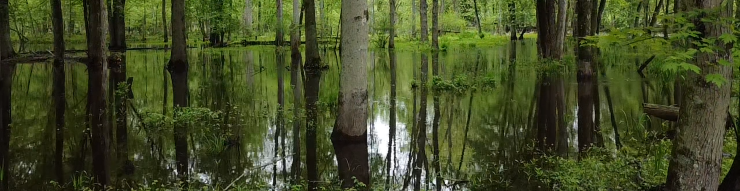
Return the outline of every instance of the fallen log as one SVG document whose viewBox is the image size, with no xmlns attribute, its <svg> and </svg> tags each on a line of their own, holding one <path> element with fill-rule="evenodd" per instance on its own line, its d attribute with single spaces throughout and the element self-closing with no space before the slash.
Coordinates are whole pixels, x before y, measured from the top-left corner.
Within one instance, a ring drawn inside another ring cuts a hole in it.
<svg viewBox="0 0 740 191">
<path fill-rule="evenodd" d="M 643 112 L 648 115 L 656 117 L 664 120 L 676 122 L 678 120 L 679 112 L 680 107 L 673 106 L 654 104 L 647 103 L 643 103 Z M 728 116 L 726 119 L 726 129 L 734 128 L 735 124 L 730 114 L 728 112 Z"/>
<path fill-rule="evenodd" d="M 664 120 L 673 121 L 677 121 L 678 119 L 679 107 L 673 106 L 661 105 L 657 104 L 643 103 L 643 111 L 648 115 L 656 117 Z"/>
</svg>

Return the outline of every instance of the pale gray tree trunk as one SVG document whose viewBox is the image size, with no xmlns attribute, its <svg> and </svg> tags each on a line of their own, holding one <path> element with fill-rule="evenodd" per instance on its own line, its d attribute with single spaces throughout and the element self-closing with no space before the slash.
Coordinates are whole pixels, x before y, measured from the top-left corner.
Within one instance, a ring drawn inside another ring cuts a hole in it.
<svg viewBox="0 0 740 191">
<path fill-rule="evenodd" d="M 338 166 L 339 176 L 342 181 L 342 188 L 352 188 L 355 184 L 355 180 L 368 185 L 366 189 L 371 190 L 370 179 L 370 170 L 368 161 L 367 132 L 367 99 L 368 95 L 367 88 L 367 73 L 368 27 L 367 2 L 363 0 L 349 0 L 342 2 L 341 23 L 341 49 L 342 69 L 340 79 L 341 80 L 338 105 L 338 115 L 332 135 L 332 141 L 338 161 L 342 161 Z"/>
</svg>

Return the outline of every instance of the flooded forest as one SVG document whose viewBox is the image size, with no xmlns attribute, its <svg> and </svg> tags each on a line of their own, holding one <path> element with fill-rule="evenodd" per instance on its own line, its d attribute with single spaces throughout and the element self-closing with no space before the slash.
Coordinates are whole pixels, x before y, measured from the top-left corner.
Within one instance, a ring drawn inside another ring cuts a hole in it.
<svg viewBox="0 0 740 191">
<path fill-rule="evenodd" d="M 31 190 L 240 190 L 546 190 L 740 191 L 740 131 L 737 71 L 735 43 L 740 25 L 740 0 L 176 0 L 0 0 L 0 191 Z"/>
</svg>

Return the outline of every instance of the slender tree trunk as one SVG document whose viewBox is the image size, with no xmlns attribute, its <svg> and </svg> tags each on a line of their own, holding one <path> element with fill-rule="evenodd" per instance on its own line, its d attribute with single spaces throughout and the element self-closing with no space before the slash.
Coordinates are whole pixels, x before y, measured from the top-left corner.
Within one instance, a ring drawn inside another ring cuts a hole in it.
<svg viewBox="0 0 740 191">
<path fill-rule="evenodd" d="M 111 55 L 108 59 L 111 70 L 111 75 L 109 80 L 113 82 L 114 101 L 114 106 L 116 130 L 116 157 L 120 168 L 119 175 L 130 175 L 131 171 L 126 170 L 133 166 L 129 158 L 128 149 L 127 116 L 127 107 L 128 97 L 127 99 L 128 86 L 126 82 L 127 77 L 126 64 L 126 57 L 125 55 L 127 46 L 125 39 L 125 0 L 111 0 L 111 20 L 110 35 L 111 39 L 110 46 Z"/>
<path fill-rule="evenodd" d="M 305 62 L 305 66 L 307 70 L 314 69 L 318 69 L 321 65 L 321 59 L 319 54 L 318 43 L 317 35 L 316 22 L 315 0 L 304 0 L 305 4 L 305 28 L 306 36 L 305 34 L 306 42 L 306 47 L 305 54 L 306 58 Z"/>
<path fill-rule="evenodd" d="M 473 0 L 475 13 L 476 17 L 477 26 L 478 30 L 478 34 L 481 39 L 485 36 L 483 34 L 482 32 L 482 28 L 481 24 L 479 11 L 478 7 L 477 0 Z M 425 0 L 421 0 L 423 1 Z"/>
<path fill-rule="evenodd" d="M 52 97 L 55 109 L 55 152 L 54 156 L 56 181 L 61 184 L 65 184 L 64 175 L 64 157 L 63 159 L 64 143 L 65 117 L 66 100 L 65 93 L 65 83 L 64 52 L 65 48 L 64 37 L 64 24 L 61 4 L 61 0 L 51 0 L 52 17 L 54 40 L 54 51 Z"/>
<path fill-rule="evenodd" d="M 411 7 L 412 11 L 411 22 L 411 32 L 412 38 L 416 38 L 417 36 L 416 20 L 418 11 L 418 6 L 417 8 L 416 0 L 411 0 Z"/>
<path fill-rule="evenodd" d="M 12 177 L 10 173 L 11 164 L 10 166 L 9 148 L 11 128 L 10 126 L 11 120 L 10 116 L 11 106 L 10 100 L 11 88 L 15 66 L 13 63 L 0 66 L 0 127 L 3 129 L 0 129 L 0 167 L 4 175 L 0 183 L 0 190 L 5 191 L 9 191 L 9 184 Z M 3 60 L 11 58 L 15 55 L 10 37 L 9 11 L 8 0 L 0 0 L 0 60 Z"/>
<path fill-rule="evenodd" d="M 185 108 L 189 107 L 189 97 L 188 76 L 189 66 L 186 48 L 186 39 L 185 0 L 171 0 L 172 42 L 172 48 L 170 60 L 167 66 L 172 81 L 174 116 L 177 118 L 183 110 Z M 175 154 L 178 178 L 183 183 L 180 187 L 187 188 L 189 180 L 189 165 L 188 142 L 187 138 L 188 132 L 188 125 L 181 123 L 177 123 L 174 128 Z"/>
<path fill-rule="evenodd" d="M 672 155 L 668 171 L 667 185 L 670 190 L 714 190 L 718 188 L 721 169 L 722 152 L 725 121 L 730 101 L 730 91 L 731 85 L 727 83 L 719 86 L 705 80 L 705 75 L 714 74 L 721 75 L 728 83 L 732 81 L 732 64 L 726 65 L 717 65 L 718 61 L 723 60 L 733 62 L 731 51 L 733 44 L 726 44 L 721 41 L 717 41 L 711 46 L 718 47 L 712 52 L 701 52 L 695 57 L 696 64 L 701 70 L 700 75 L 688 71 L 685 78 L 681 83 L 683 96 L 681 100 L 677 130 L 673 145 Z M 693 2 L 682 2 L 681 6 L 683 11 L 690 12 L 701 10 L 717 10 L 718 14 L 714 14 L 713 18 L 706 18 L 706 13 L 687 18 L 696 26 L 699 38 L 693 40 L 705 40 L 709 38 L 713 39 L 725 34 L 731 34 L 731 26 L 727 23 L 732 13 L 732 6 L 724 6 L 722 0 L 697 0 Z M 694 44 L 692 48 L 698 48 Z"/>
<path fill-rule="evenodd" d="M 428 40 L 428 23 L 427 8 L 427 4 L 426 0 L 419 0 L 420 4 L 419 5 L 420 25 L 421 29 L 420 37 L 420 41 L 425 44 Z"/>
<path fill-rule="evenodd" d="M 432 20 L 432 47 L 434 50 L 438 50 L 439 48 L 439 8 L 439 0 L 431 0 L 433 1 Z"/>
<path fill-rule="evenodd" d="M 597 17 L 597 21 L 596 26 L 592 26 L 592 27 L 594 31 L 591 31 L 595 34 L 598 34 L 601 30 L 602 22 L 603 18 L 603 14 L 606 6 L 606 0 L 600 0 L 598 8 L 598 12 L 596 16 Z"/>
<path fill-rule="evenodd" d="M 338 166 L 339 175 L 343 188 L 351 188 L 355 186 L 355 180 L 366 185 L 365 190 L 371 190 L 370 171 L 368 160 L 367 125 L 367 83 L 366 56 L 368 48 L 367 1 L 343 1 L 342 10 L 341 49 L 342 70 L 338 106 L 338 115 L 331 139 L 335 150 L 337 161 L 342 161 Z"/>
<path fill-rule="evenodd" d="M 659 0 L 658 4 L 655 8 L 650 19 L 649 26 L 650 27 L 654 27 L 657 22 L 660 11 L 663 6 L 664 0 Z"/>
<path fill-rule="evenodd" d="M 509 1 L 507 4 L 508 7 L 509 19 L 510 40 L 514 41 L 518 39 L 516 35 L 517 31 L 516 14 L 516 3 L 513 1 Z"/>
<path fill-rule="evenodd" d="M 167 0 L 162 0 L 162 19 L 163 33 L 164 43 L 167 44 L 169 40 L 168 37 L 168 28 L 167 19 L 166 8 L 166 4 Z"/>
<path fill-rule="evenodd" d="M 301 115 L 300 108 L 302 102 L 301 81 L 300 63 L 302 62 L 301 53 L 299 49 L 300 45 L 300 30 L 298 27 L 300 24 L 300 7 L 299 0 L 293 0 L 293 17 L 291 37 L 291 83 L 293 91 L 293 118 L 294 116 L 293 125 L 293 142 L 292 165 L 291 167 L 292 171 L 292 183 L 296 184 L 300 183 L 301 177 L 301 157 L 300 130 L 301 126 L 300 119 Z"/>
<path fill-rule="evenodd" d="M 276 13 L 276 20 L 275 24 L 276 28 L 276 33 L 275 42 L 278 47 L 283 45 L 284 39 L 283 24 L 282 26 L 283 16 L 283 11 L 282 0 L 277 0 L 276 5 L 277 8 Z"/>
<path fill-rule="evenodd" d="M 390 17 L 389 16 L 390 23 L 389 42 L 389 46 L 388 44 L 389 49 L 391 49 L 395 48 L 395 44 L 396 26 L 395 28 L 396 22 L 396 0 L 389 0 L 390 8 L 389 7 Z"/>
<path fill-rule="evenodd" d="M 101 0 L 89 0 L 89 31 L 91 31 L 88 46 L 88 94 L 89 116 L 91 120 L 92 138 L 93 166 L 93 176 L 96 183 L 100 189 L 104 189 L 110 184 L 109 155 L 109 133 L 110 129 L 107 114 L 107 92 L 106 88 L 107 82 L 106 73 L 107 75 L 106 46 L 105 42 L 107 31 L 107 13 L 105 7 L 105 3 Z"/>
<path fill-rule="evenodd" d="M 557 49 L 562 50 L 564 46 L 566 30 L 567 30 L 566 26 L 567 20 L 568 0 L 559 0 L 558 3 L 557 24 L 557 34 L 559 34 L 557 37 L 557 42 L 559 43 L 556 43 Z"/>
<path fill-rule="evenodd" d="M 595 133 L 594 120 L 594 110 L 593 83 L 593 70 L 592 66 L 593 56 L 591 53 L 592 48 L 585 46 L 578 46 L 577 51 L 578 73 L 577 71 L 578 91 L 578 143 L 579 153 L 584 157 L 585 152 L 589 150 L 594 142 Z M 584 43 L 586 37 L 590 36 L 593 22 L 592 21 L 593 0 L 577 0 L 576 11 L 578 23 L 576 34 L 577 40 L 576 44 L 580 44 Z"/>
</svg>

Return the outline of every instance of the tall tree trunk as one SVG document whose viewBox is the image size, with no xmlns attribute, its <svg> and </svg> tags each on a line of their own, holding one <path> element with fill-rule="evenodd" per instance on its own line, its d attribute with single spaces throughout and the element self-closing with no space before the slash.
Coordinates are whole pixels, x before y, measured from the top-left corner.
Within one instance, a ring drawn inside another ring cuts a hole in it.
<svg viewBox="0 0 740 191">
<path fill-rule="evenodd" d="M 577 48 L 577 57 L 578 67 L 577 71 L 578 91 L 578 147 L 582 157 L 594 142 L 595 133 L 594 120 L 594 110 L 593 83 L 593 69 L 592 65 L 593 57 L 591 53 L 592 47 L 580 45 L 585 42 L 585 38 L 591 35 L 592 24 L 594 24 L 592 17 L 593 9 L 592 5 L 595 0 L 577 0 L 576 11 L 578 23 L 576 34 L 578 47 Z"/>
<path fill-rule="evenodd" d="M 473 0 L 475 13 L 476 17 L 476 20 L 479 38 L 480 36 L 481 40 L 484 36 L 482 32 L 480 17 L 477 1 L 478 0 Z M 421 0 L 423 1 L 425 0 Z"/>
<path fill-rule="evenodd" d="M 300 14 L 300 5 L 299 0 L 293 0 L 293 16 L 291 38 L 291 63 L 290 67 L 291 77 L 291 84 L 293 91 L 293 114 L 294 118 L 293 123 L 293 142 L 292 165 L 291 167 L 292 171 L 292 183 L 296 184 L 300 183 L 301 173 L 301 151 L 300 136 L 301 120 L 299 120 L 301 115 L 300 108 L 302 102 L 301 79 L 300 65 L 302 61 L 301 54 L 299 49 L 300 45 L 300 27 L 299 29 L 301 15 Z"/>
<path fill-rule="evenodd" d="M 411 7 L 412 11 L 411 15 L 411 34 L 412 38 L 416 38 L 417 36 L 416 20 L 418 11 L 418 6 L 417 8 L 416 0 L 411 0 Z"/>
<path fill-rule="evenodd" d="M 64 175 L 64 160 L 63 156 L 64 144 L 65 116 L 66 101 L 65 92 L 65 79 L 64 56 L 65 45 L 64 40 L 64 24 L 61 4 L 61 0 L 51 0 L 53 30 L 54 38 L 54 51 L 52 97 L 55 109 L 55 152 L 54 157 L 56 181 L 61 184 L 65 184 Z"/>
<path fill-rule="evenodd" d="M 439 4 L 439 0 L 431 0 L 433 1 L 432 20 L 432 47 L 435 51 L 439 49 L 439 22 L 439 9 L 440 11 Z"/>
<path fill-rule="evenodd" d="M 2 170 L 3 178 L 0 183 L 0 190 L 6 191 L 9 190 L 9 183 L 11 178 L 10 173 L 10 159 L 9 146 L 11 129 L 10 128 L 10 110 L 11 108 L 10 97 L 12 81 L 15 68 L 13 63 L 0 66 L 0 147 L 0 167 Z M 15 55 L 10 37 L 9 11 L 8 0 L 0 0 L 0 60 L 9 59 Z"/>
<path fill-rule="evenodd" d="M 597 21 L 596 26 L 592 26 L 593 30 L 592 32 L 595 34 L 597 34 L 600 32 L 602 24 L 603 16 L 604 11 L 606 6 L 606 0 L 600 0 L 598 8 L 598 12 L 596 16 L 597 17 Z"/>
<path fill-rule="evenodd" d="M 277 0 L 276 5 L 277 8 L 276 13 L 276 20 L 275 24 L 276 28 L 276 35 L 275 40 L 276 46 L 282 46 L 284 41 L 284 36 L 282 20 L 283 22 L 283 11 L 282 0 Z"/>
<path fill-rule="evenodd" d="M 183 111 L 183 109 L 189 107 L 189 98 L 188 75 L 189 66 L 186 48 L 186 39 L 185 0 L 171 0 L 172 48 L 170 60 L 167 66 L 167 70 L 169 71 L 172 84 L 173 94 L 174 117 L 178 117 Z M 188 125 L 181 123 L 177 123 L 174 128 L 175 154 L 178 178 L 183 183 L 182 187 L 185 188 L 188 186 L 189 176 L 189 165 L 188 142 L 187 138 L 188 132 Z"/>
<path fill-rule="evenodd" d="M 659 0 L 658 4 L 655 8 L 650 19 L 649 26 L 650 27 L 654 27 L 657 22 L 660 11 L 663 6 L 664 0 Z"/>
<path fill-rule="evenodd" d="M 243 19 L 245 30 L 246 28 L 245 32 L 247 32 L 246 36 L 248 37 L 252 35 L 253 35 L 252 26 L 253 22 L 253 18 L 252 1 L 250 0 L 245 0 L 245 3 Z"/>
<path fill-rule="evenodd" d="M 553 150 L 558 142 L 558 132 L 566 130 L 565 118 L 564 89 L 563 81 L 559 74 L 553 73 L 545 73 L 540 75 L 538 82 L 539 94 L 537 97 L 537 118 L 536 122 L 538 138 L 538 146 L 541 152 L 549 152 Z M 561 60 L 563 55 L 562 43 L 563 37 L 559 37 L 565 34 L 565 30 L 559 30 L 556 21 L 557 16 L 555 15 L 556 5 L 555 0 L 536 0 L 536 10 L 538 37 L 538 54 L 544 61 L 546 65 L 551 60 Z"/>
<path fill-rule="evenodd" d="M 128 169 L 132 167 L 128 152 L 127 114 L 128 90 L 128 86 L 126 82 L 127 77 L 126 64 L 126 49 L 127 47 L 125 39 L 125 0 L 111 0 L 111 14 L 110 35 L 111 39 L 110 46 L 111 55 L 108 59 L 110 65 L 111 71 L 110 79 L 113 83 L 114 92 L 116 92 L 114 96 L 114 106 L 116 130 L 116 156 L 120 169 L 119 174 L 124 176 L 132 174 Z"/>
<path fill-rule="evenodd" d="M 567 20 L 568 4 L 568 0 L 558 0 L 558 4 L 557 23 L 557 34 L 559 34 L 557 37 L 557 42 L 559 43 L 556 43 L 557 49 L 562 50 L 564 46 L 565 38 L 567 30 L 566 26 Z"/>
<path fill-rule="evenodd" d="M 507 4 L 508 7 L 509 19 L 510 40 L 514 41 L 518 39 L 516 35 L 517 31 L 516 14 L 516 3 L 513 1 L 509 1 Z"/>
<path fill-rule="evenodd" d="M 314 69 L 318 69 L 321 65 L 321 59 L 319 54 L 317 34 L 316 23 L 316 15 L 315 0 L 304 0 L 305 4 L 305 31 L 306 47 L 305 54 L 306 58 L 305 62 L 305 66 L 307 70 Z"/>
<path fill-rule="evenodd" d="M 712 46 L 718 48 L 711 52 L 700 52 L 695 59 L 695 64 L 701 69 L 700 75 L 688 71 L 685 78 L 681 83 L 683 96 L 681 100 L 677 130 L 673 145 L 672 155 L 668 171 L 667 185 L 670 190 L 714 190 L 718 188 L 721 169 L 722 152 L 725 121 L 730 101 L 730 91 L 731 85 L 727 83 L 719 86 L 705 80 L 705 75 L 716 74 L 720 75 L 728 82 L 732 82 L 732 64 L 726 65 L 716 65 L 722 60 L 733 62 L 731 51 L 733 44 L 726 44 L 721 41 L 716 41 Z M 732 6 L 724 6 L 722 0 L 697 0 L 693 2 L 684 1 L 681 5 L 683 11 L 690 12 L 702 10 L 716 10 L 719 14 L 712 14 L 714 18 L 707 18 L 705 13 L 687 18 L 696 26 L 699 38 L 691 39 L 691 41 L 702 41 L 717 38 L 724 34 L 731 34 L 731 26 L 727 23 L 732 13 Z M 695 44 L 692 48 L 698 48 Z"/>
<path fill-rule="evenodd" d="M 419 0 L 420 4 L 419 5 L 420 25 L 421 29 L 420 37 L 420 41 L 425 44 L 428 40 L 428 27 L 427 4 L 426 0 Z"/>
<path fill-rule="evenodd" d="M 335 150 L 337 161 L 342 161 L 338 166 L 339 175 L 343 188 L 351 188 L 355 186 L 355 180 L 367 185 L 366 190 L 371 190 L 370 171 L 368 160 L 367 125 L 367 101 L 368 97 L 367 84 L 366 56 L 368 48 L 367 1 L 343 1 L 342 5 L 341 48 L 342 71 L 338 105 L 338 115 L 331 139 Z"/>
<path fill-rule="evenodd" d="M 93 176 L 96 183 L 101 189 L 105 189 L 110 183 L 109 158 L 109 144 L 110 140 L 109 133 L 110 129 L 107 114 L 107 92 L 106 88 L 107 82 L 106 74 L 107 74 L 106 48 L 107 20 L 107 13 L 105 7 L 105 3 L 101 0 L 89 0 L 89 31 L 91 31 L 88 46 L 88 98 L 89 116 L 91 120 L 92 138 L 93 168 Z"/>
<path fill-rule="evenodd" d="M 389 10 L 390 14 L 389 18 L 390 22 L 389 43 L 388 48 L 391 49 L 395 48 L 395 44 L 396 26 L 395 28 L 396 22 L 396 0 L 389 0 L 390 7 Z"/>
<path fill-rule="evenodd" d="M 538 50 L 539 54 L 542 58 L 549 59 L 558 60 L 562 59 L 563 52 L 562 45 L 557 45 L 564 43 L 560 41 L 559 35 L 564 35 L 564 31 L 559 31 L 557 25 L 555 18 L 558 18 L 555 14 L 556 7 L 555 0 L 537 0 L 536 9 L 538 37 Z"/>
<path fill-rule="evenodd" d="M 167 44 L 169 40 L 168 37 L 168 28 L 167 19 L 166 8 L 166 4 L 167 0 L 162 0 L 162 18 L 163 34 L 163 38 L 164 38 L 163 42 L 166 44 Z"/>
</svg>

